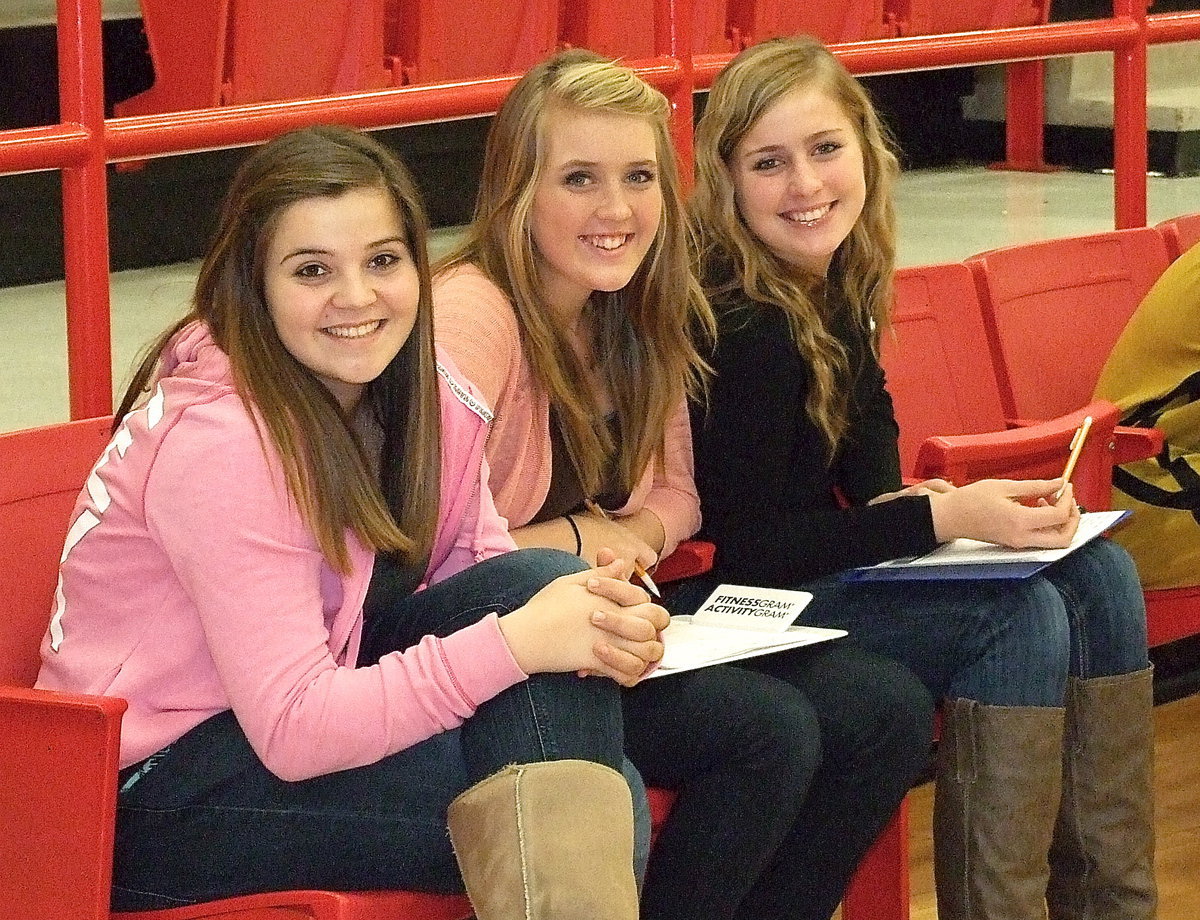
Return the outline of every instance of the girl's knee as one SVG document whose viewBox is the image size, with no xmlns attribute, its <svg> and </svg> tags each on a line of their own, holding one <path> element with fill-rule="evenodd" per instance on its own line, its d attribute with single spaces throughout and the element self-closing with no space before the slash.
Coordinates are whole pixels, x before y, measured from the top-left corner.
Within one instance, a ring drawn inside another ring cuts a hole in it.
<svg viewBox="0 0 1200 920">
<path fill-rule="evenodd" d="M 524 548 L 495 557 L 486 562 L 489 577 L 515 588 L 522 587 L 530 596 L 558 577 L 585 571 L 588 567 L 584 561 L 575 555 L 561 550 L 548 548 Z"/>
<path fill-rule="evenodd" d="M 1000 615 L 1020 629 L 1023 634 L 1031 638 L 1045 634 L 1053 646 L 1069 638 L 1067 606 L 1062 594 L 1054 583 L 1045 578 L 1035 576 L 1017 583 L 1009 603 L 1000 605 Z"/>
<path fill-rule="evenodd" d="M 520 549 L 496 558 L 507 560 L 511 564 L 517 565 L 546 573 L 552 578 L 587 570 L 589 567 L 583 559 L 569 552 L 554 548 L 533 547 Z"/>
<path fill-rule="evenodd" d="M 1055 584 L 1076 617 L 1098 618 L 1116 623 L 1124 619 L 1144 621 L 1144 599 L 1136 567 L 1131 557 L 1121 546 L 1104 539 L 1095 539 L 1065 558 L 1046 571 L 1046 580 Z"/>
<path fill-rule="evenodd" d="M 881 658 L 874 669 L 875 677 L 870 690 L 879 718 L 897 737 L 909 740 L 916 748 L 927 748 L 932 735 L 935 712 L 935 702 L 926 686 L 910 669 L 898 663 Z"/>
<path fill-rule="evenodd" d="M 1103 538 L 1090 542 L 1049 571 L 1067 602 L 1078 646 L 1077 670 L 1081 673 L 1119 673 L 1144 667 L 1148 660 L 1146 652 L 1147 639 L 1144 597 L 1133 560 L 1122 547 Z"/>
<path fill-rule="evenodd" d="M 801 691 L 785 682 L 759 673 L 747 671 L 740 692 L 741 699 L 728 708 L 732 712 L 740 712 L 741 746 L 746 756 L 777 761 L 781 775 L 787 775 L 795 782 L 807 783 L 818 767 L 823 756 L 820 719 L 810 699 Z"/>
<path fill-rule="evenodd" d="M 1060 705 L 1072 652 L 1072 627 L 1067 604 L 1057 587 L 1044 577 L 1034 576 L 1011 584 L 978 609 L 981 614 L 970 633 L 964 637 L 962 665 L 948 688 L 950 695 L 974 699 L 994 705 Z"/>
</svg>

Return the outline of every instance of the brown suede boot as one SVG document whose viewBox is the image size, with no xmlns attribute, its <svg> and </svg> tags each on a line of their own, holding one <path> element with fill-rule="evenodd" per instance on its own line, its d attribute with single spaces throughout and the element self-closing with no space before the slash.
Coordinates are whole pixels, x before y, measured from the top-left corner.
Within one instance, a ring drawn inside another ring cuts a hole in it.
<svg viewBox="0 0 1200 920">
<path fill-rule="evenodd" d="M 1154 871 L 1152 668 L 1124 675 L 1068 681 L 1067 719 L 1062 800 L 1050 855 L 1051 875 L 1047 897 L 1052 920 L 1151 920 L 1156 916 L 1157 894 Z"/>
<path fill-rule="evenodd" d="M 633 868 L 633 821 L 631 792 L 621 773 L 591 761 L 564 760 L 509 766 L 472 787 L 453 800 L 448 812 L 450 835 L 470 900 L 479 920 L 638 920 L 638 896 Z"/>
<path fill-rule="evenodd" d="M 1040 920 L 1045 917 L 1045 894 L 1049 871 L 1047 858 L 1060 796 L 1064 709 L 1055 707 L 1012 707 L 984 705 L 972 700 L 959 699 L 946 702 L 938 751 L 938 768 L 933 820 L 936 888 L 939 920 Z"/>
</svg>

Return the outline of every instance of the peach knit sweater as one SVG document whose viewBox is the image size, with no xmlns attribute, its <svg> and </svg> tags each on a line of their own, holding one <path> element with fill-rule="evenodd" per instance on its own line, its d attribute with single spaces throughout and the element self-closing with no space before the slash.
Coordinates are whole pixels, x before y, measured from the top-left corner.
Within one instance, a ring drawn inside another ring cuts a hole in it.
<svg viewBox="0 0 1200 920">
<path fill-rule="evenodd" d="M 517 316 L 509 298 L 477 268 L 467 264 L 440 275 L 433 286 L 435 337 L 439 345 L 449 351 L 462 373 L 475 384 L 495 414 L 486 448 L 496 505 L 512 529 L 527 524 L 541 508 L 549 491 L 551 473 L 550 405 L 547 394 L 538 388 L 522 352 Z M 693 480 L 692 440 L 684 399 L 668 419 L 663 457 L 646 472 L 617 516 L 631 514 L 643 508 L 655 513 L 664 527 L 665 543 L 660 556 L 668 555 L 680 541 L 694 534 L 700 527 L 699 501 Z"/>
</svg>

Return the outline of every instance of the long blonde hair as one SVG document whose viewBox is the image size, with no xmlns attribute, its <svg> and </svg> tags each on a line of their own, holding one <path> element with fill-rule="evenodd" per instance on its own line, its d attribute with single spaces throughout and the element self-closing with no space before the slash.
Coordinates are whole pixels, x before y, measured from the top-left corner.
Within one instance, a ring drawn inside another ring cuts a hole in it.
<svg viewBox="0 0 1200 920">
<path fill-rule="evenodd" d="M 555 407 L 569 454 L 587 495 L 599 491 L 606 461 L 615 456 L 618 485 L 631 490 L 651 462 L 662 453 L 666 419 L 684 394 L 701 391 L 707 368 L 689 333 L 711 337 L 714 325 L 707 301 L 690 267 L 688 229 L 676 160 L 668 131 L 670 106 L 666 98 L 631 71 L 589 51 L 570 49 L 534 66 L 510 92 L 490 129 L 473 221 L 458 248 L 435 268 L 439 272 L 461 263 L 474 263 L 513 300 L 521 332 L 523 352 L 535 378 Z M 615 440 L 605 426 L 596 424 L 598 404 L 586 371 L 541 294 L 537 254 L 531 232 L 531 214 L 537 183 L 543 172 L 547 113 L 552 110 L 615 113 L 646 119 L 653 128 L 663 208 L 659 230 L 641 266 L 627 285 L 616 292 L 593 292 L 583 312 L 603 382 L 614 401 L 618 434 Z"/>
<path fill-rule="evenodd" d="M 838 289 L 828 303 L 843 303 L 853 323 L 863 330 L 876 351 L 891 308 L 895 247 L 895 220 L 892 191 L 899 169 L 893 144 L 864 87 L 814 38 L 802 36 L 770 40 L 742 51 L 716 79 L 694 136 L 698 183 L 690 205 L 699 241 L 699 258 L 708 292 L 715 300 L 739 290 L 754 301 L 784 310 L 793 340 L 813 376 L 805 412 L 824 434 L 832 458 L 848 425 L 850 369 L 846 352 L 831 330 L 822 278 L 804 276 L 769 250 L 749 229 L 736 207 L 730 165 L 735 149 L 758 121 L 781 98 L 798 89 L 817 89 L 833 99 L 852 123 L 863 154 L 866 194 L 864 209 L 846 240 L 839 246 L 829 270 L 829 283 Z"/>
<path fill-rule="evenodd" d="M 240 167 L 225 198 L 214 239 L 201 266 L 190 312 L 150 345 L 127 390 L 117 414 L 118 420 L 138 402 L 157 373 L 161 357 L 177 333 L 197 320 L 206 324 L 218 346 L 229 356 L 236 389 L 280 456 L 290 492 L 331 565 L 343 574 L 350 569 L 346 530 L 377 551 L 396 553 L 413 563 L 426 557 L 432 545 L 438 514 L 440 467 L 440 416 L 433 339 L 426 217 L 414 182 L 391 152 L 374 140 L 346 127 L 320 126 L 287 133 L 255 151 Z M 416 323 L 403 347 L 380 376 L 367 385 L 364 400 L 383 431 L 382 457 L 369 459 L 332 393 L 281 342 L 268 308 L 263 285 L 265 253 L 283 212 L 297 202 L 316 197 L 334 197 L 363 188 L 384 190 L 394 203 L 402 224 L 405 244 L 419 271 L 419 302 Z M 373 471 L 377 459 L 382 476 Z"/>
</svg>

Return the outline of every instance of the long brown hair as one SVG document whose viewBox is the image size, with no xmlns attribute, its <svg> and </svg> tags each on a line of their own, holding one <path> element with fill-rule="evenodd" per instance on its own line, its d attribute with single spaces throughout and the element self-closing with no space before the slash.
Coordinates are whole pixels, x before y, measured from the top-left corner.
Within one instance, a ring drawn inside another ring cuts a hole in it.
<svg viewBox="0 0 1200 920">
<path fill-rule="evenodd" d="M 694 137 L 698 183 L 690 205 L 699 241 L 699 260 L 713 300 L 739 290 L 753 301 L 777 307 L 785 312 L 793 340 L 813 376 L 805 412 L 824 434 L 832 457 L 848 424 L 849 365 L 845 350 L 831 331 L 827 305 L 842 304 L 876 350 L 891 308 L 895 247 L 895 221 L 892 192 L 899 168 L 893 144 L 864 87 L 815 38 L 802 36 L 770 40 L 742 51 L 716 79 Z M 826 302 L 823 279 L 805 276 L 769 250 L 747 227 L 736 206 L 730 166 L 735 149 L 763 115 L 789 92 L 814 87 L 834 100 L 853 125 L 863 154 L 867 196 L 861 216 L 834 256 L 827 283 L 837 291 Z"/>
<path fill-rule="evenodd" d="M 150 345 L 123 398 L 116 418 L 123 418 L 153 383 L 164 351 L 183 328 L 197 321 L 206 324 L 216 343 L 229 357 L 237 391 L 281 458 L 289 490 L 329 562 L 341 573 L 349 570 L 347 529 L 374 550 L 396 554 L 412 562 L 425 558 L 433 542 L 438 513 L 440 469 L 440 418 L 433 342 L 426 218 L 415 184 L 394 155 L 376 141 L 347 127 L 319 126 L 287 133 L 255 151 L 241 165 L 225 198 L 214 237 L 201 266 L 190 312 Z M 328 389 L 281 342 L 267 306 L 263 282 L 265 253 L 283 212 L 297 202 L 316 197 L 336 197 L 356 189 L 380 189 L 390 195 L 402 223 L 404 240 L 420 276 L 417 320 L 405 344 L 380 376 L 366 386 L 364 401 L 383 433 L 381 457 L 368 458 L 348 419 Z"/>
<path fill-rule="evenodd" d="M 614 456 L 620 488 L 631 490 L 651 462 L 661 455 L 667 418 L 684 394 L 702 390 L 706 367 L 689 333 L 712 336 L 713 322 L 707 301 L 689 266 L 689 238 L 677 164 L 668 129 L 670 106 L 666 98 L 631 71 L 593 52 L 570 49 L 534 66 L 510 92 L 490 129 L 474 218 L 460 245 L 436 267 L 437 272 L 468 261 L 478 267 L 514 301 L 526 361 L 557 412 L 569 454 L 587 494 L 597 493 L 607 459 Z M 615 404 L 618 438 L 596 422 L 600 412 L 585 369 L 542 296 L 530 218 L 536 186 L 544 168 L 545 126 L 549 110 L 615 113 L 646 119 L 655 132 L 658 177 L 664 203 L 659 230 L 641 266 L 623 289 L 613 292 L 594 291 L 585 307 L 584 320 L 604 383 Z"/>
</svg>

